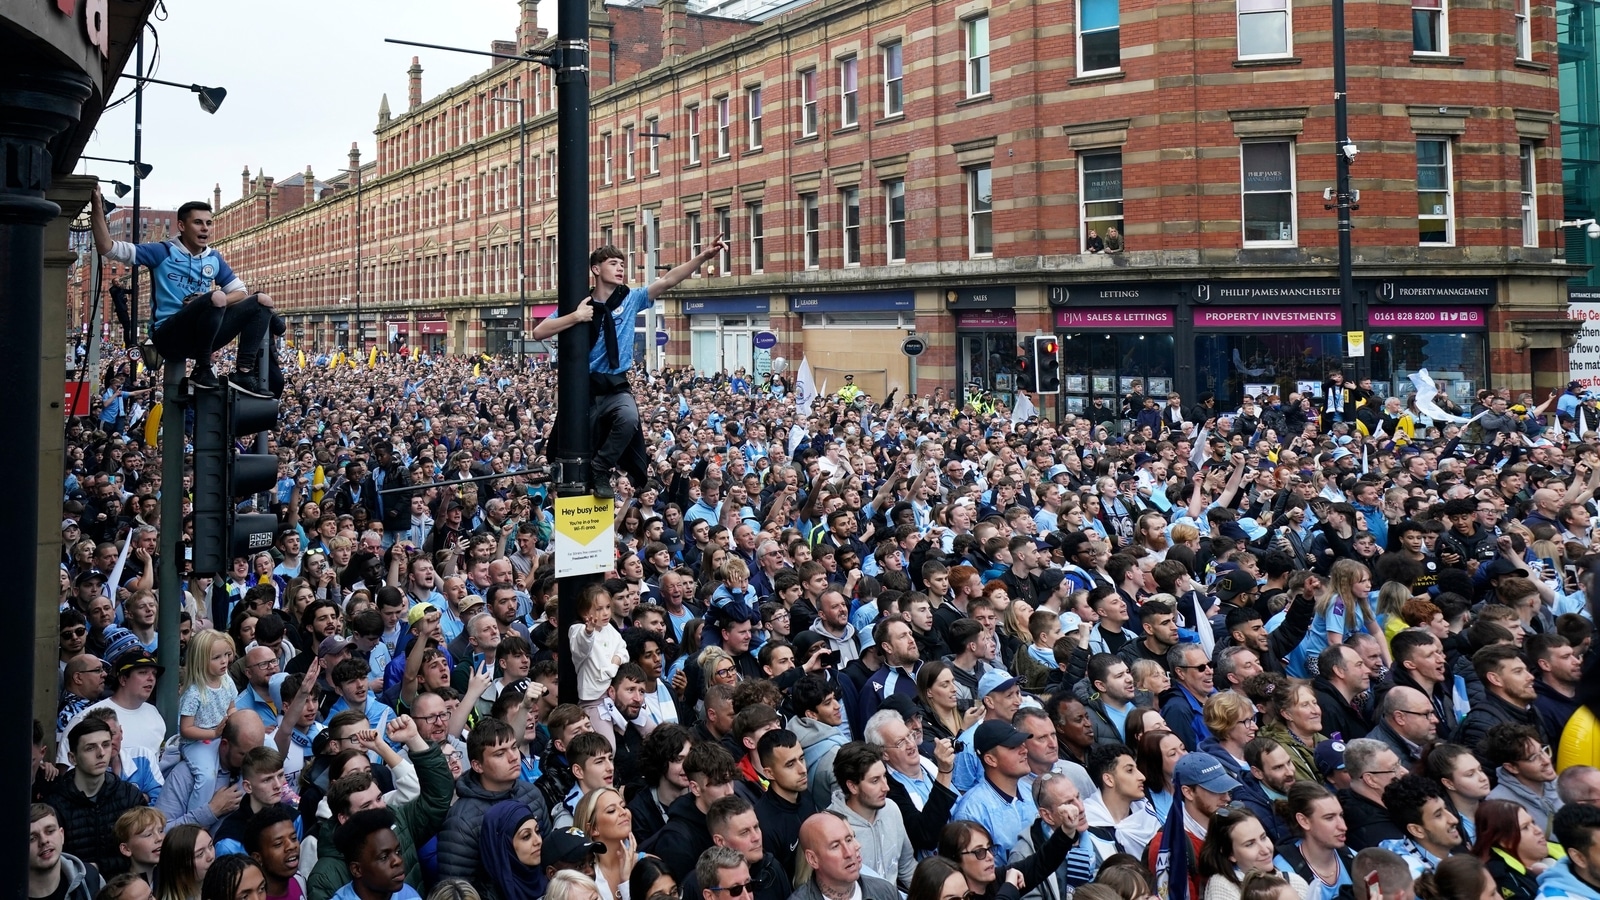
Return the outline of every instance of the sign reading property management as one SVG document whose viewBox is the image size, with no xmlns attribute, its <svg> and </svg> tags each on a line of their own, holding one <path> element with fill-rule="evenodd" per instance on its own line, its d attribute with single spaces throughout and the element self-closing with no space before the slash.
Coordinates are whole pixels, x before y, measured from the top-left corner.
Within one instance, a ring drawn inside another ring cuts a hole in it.
<svg viewBox="0 0 1600 900">
<path fill-rule="evenodd" d="M 557 498 L 553 542 L 556 577 L 605 573 L 615 566 L 615 546 L 612 532 L 614 525 L 613 501 L 599 499 L 592 496 Z"/>
</svg>

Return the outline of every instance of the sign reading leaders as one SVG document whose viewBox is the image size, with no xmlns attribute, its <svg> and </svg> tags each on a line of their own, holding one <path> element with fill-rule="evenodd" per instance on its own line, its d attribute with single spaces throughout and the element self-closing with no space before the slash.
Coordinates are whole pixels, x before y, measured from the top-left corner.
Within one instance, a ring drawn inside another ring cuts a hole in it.
<svg viewBox="0 0 1600 900">
<path fill-rule="evenodd" d="M 614 517 L 613 501 L 586 496 L 557 499 L 553 539 L 556 577 L 606 573 L 615 567 Z"/>
</svg>

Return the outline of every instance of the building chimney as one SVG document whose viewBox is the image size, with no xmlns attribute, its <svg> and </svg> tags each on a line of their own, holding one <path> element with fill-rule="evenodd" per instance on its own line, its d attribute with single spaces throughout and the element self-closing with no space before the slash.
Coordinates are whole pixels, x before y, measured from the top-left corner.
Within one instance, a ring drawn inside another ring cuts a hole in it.
<svg viewBox="0 0 1600 900">
<path fill-rule="evenodd" d="M 348 161 L 351 178 L 351 184 L 355 185 L 359 180 L 360 158 L 361 156 L 358 143 L 353 141 L 348 156 Z"/>
<path fill-rule="evenodd" d="M 247 164 L 242 170 L 241 193 L 241 197 L 248 197 L 252 191 L 252 184 Z"/>
<path fill-rule="evenodd" d="M 518 51 L 523 52 L 536 46 L 539 40 L 539 33 L 537 17 L 538 0 L 519 0 L 521 14 L 518 30 Z"/>
<path fill-rule="evenodd" d="M 660 0 L 663 41 L 663 62 L 683 56 L 687 48 L 687 0 Z"/>
<path fill-rule="evenodd" d="M 414 56 L 412 64 L 408 71 L 409 78 L 408 99 L 408 111 L 417 109 L 422 103 L 422 82 L 421 78 L 423 71 L 418 57 Z"/>
<path fill-rule="evenodd" d="M 213 211 L 219 211 L 222 207 L 222 193 L 219 182 L 214 185 L 213 198 Z"/>
<path fill-rule="evenodd" d="M 307 164 L 304 174 L 305 187 L 302 205 L 308 205 L 312 203 L 317 199 L 315 187 L 316 182 L 311 164 Z"/>
</svg>

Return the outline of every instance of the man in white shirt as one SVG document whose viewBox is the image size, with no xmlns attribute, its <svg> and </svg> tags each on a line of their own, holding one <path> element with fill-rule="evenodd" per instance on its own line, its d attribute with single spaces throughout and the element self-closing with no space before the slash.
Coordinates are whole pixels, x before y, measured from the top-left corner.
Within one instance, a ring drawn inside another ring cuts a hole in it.
<svg viewBox="0 0 1600 900">
<path fill-rule="evenodd" d="M 83 714 L 67 726 L 67 733 L 91 710 L 104 707 L 113 709 L 123 730 L 125 743 L 131 746 L 157 748 L 161 747 L 167 736 L 165 720 L 149 699 L 164 670 L 153 657 L 140 647 L 120 654 L 111 671 L 117 685 L 110 697 L 86 708 Z M 64 742 L 59 749 L 58 763 L 67 764 L 67 746 Z"/>
</svg>

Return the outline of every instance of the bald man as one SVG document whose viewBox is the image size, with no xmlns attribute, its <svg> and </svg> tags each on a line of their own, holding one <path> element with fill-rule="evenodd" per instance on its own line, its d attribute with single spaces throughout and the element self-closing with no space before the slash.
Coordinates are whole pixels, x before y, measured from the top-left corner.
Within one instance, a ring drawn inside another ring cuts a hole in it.
<svg viewBox="0 0 1600 900">
<path fill-rule="evenodd" d="M 191 798 L 194 775 L 190 765 L 178 765 L 171 770 L 155 807 L 167 817 L 167 831 L 181 824 L 196 824 L 210 831 L 214 830 L 221 819 L 238 809 L 244 796 L 240 771 L 245 755 L 265 743 L 265 730 L 258 715 L 236 709 L 226 721 L 217 754 L 217 770 L 214 775 L 215 793 L 207 804 L 191 805 Z"/>
<path fill-rule="evenodd" d="M 828 900 L 832 898 L 859 896 L 863 900 L 899 900 L 900 894 L 896 886 L 873 873 L 863 873 L 861 849 L 849 824 L 836 813 L 824 812 L 809 817 L 801 826 L 798 846 L 813 871 L 813 878 L 791 894 L 791 900 Z"/>
<path fill-rule="evenodd" d="M 88 707 L 101 699 L 105 689 L 106 673 L 102 660 L 92 654 L 85 653 L 75 656 L 68 660 L 63 671 L 62 692 L 58 706 L 57 741 L 64 743 L 68 725 L 81 716 Z"/>
</svg>

